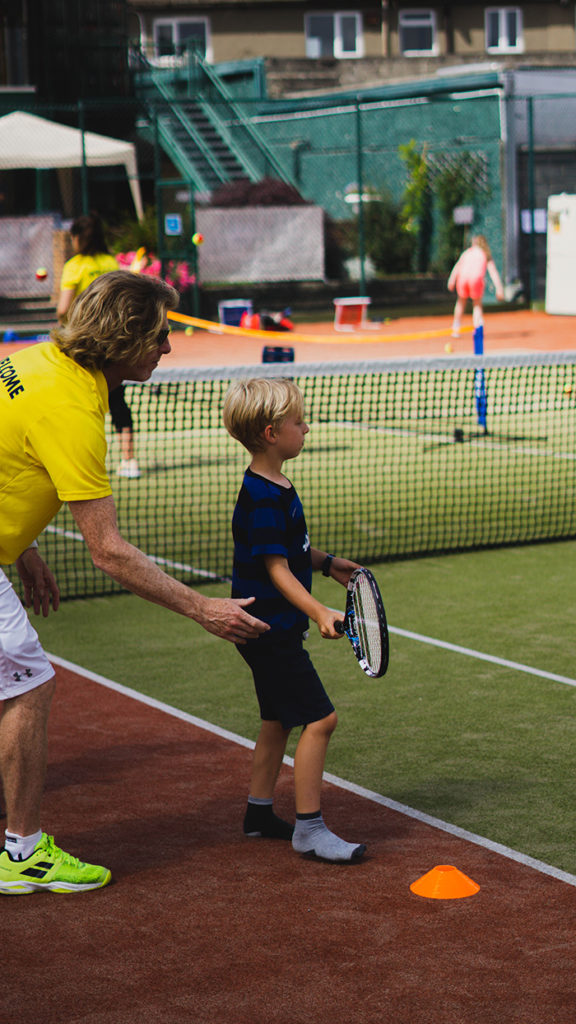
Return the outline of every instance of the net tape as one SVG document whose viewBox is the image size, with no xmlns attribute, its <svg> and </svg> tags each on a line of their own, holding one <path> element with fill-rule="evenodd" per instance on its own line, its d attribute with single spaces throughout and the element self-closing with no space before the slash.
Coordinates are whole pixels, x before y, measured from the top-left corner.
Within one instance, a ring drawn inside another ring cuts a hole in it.
<svg viewBox="0 0 576 1024">
<path fill-rule="evenodd" d="M 109 467 L 122 533 L 173 575 L 189 584 L 229 578 L 232 561 L 231 516 L 249 454 L 225 432 L 220 411 L 231 380 L 254 376 L 292 376 L 303 390 L 311 430 L 301 456 L 284 467 L 302 497 L 312 544 L 366 564 L 407 557 L 576 536 L 575 434 L 576 353 L 524 353 L 513 356 L 451 356 L 430 359 L 328 364 L 265 363 L 256 366 L 158 369 L 146 384 L 127 384 L 126 395 L 135 423 L 136 452 L 142 476 L 129 481 L 116 476 L 120 443 L 108 422 Z M 45 557 L 57 576 L 64 598 L 117 592 L 120 587 L 95 568 L 67 508 L 63 508 L 39 541 Z M 486 432 L 479 423 L 477 401 L 479 372 L 486 398 Z"/>
</svg>

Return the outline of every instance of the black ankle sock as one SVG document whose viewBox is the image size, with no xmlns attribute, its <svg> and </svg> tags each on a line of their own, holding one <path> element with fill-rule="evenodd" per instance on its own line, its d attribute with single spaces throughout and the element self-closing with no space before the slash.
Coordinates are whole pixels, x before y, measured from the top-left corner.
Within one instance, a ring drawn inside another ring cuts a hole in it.
<svg viewBox="0 0 576 1024">
<path fill-rule="evenodd" d="M 273 810 L 272 804 L 256 804 L 249 802 L 246 811 L 243 828 L 245 834 L 250 836 L 291 840 L 294 831 L 294 827 L 276 815 Z"/>
</svg>

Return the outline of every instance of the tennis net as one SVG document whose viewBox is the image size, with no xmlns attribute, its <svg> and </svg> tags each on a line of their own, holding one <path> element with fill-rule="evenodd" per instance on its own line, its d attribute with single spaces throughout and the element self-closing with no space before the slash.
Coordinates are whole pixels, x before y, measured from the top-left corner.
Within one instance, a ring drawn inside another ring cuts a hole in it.
<svg viewBox="0 0 576 1024">
<path fill-rule="evenodd" d="M 254 376 L 293 376 L 304 393 L 310 430 L 302 455 L 285 468 L 303 499 L 312 544 L 367 564 L 401 558 L 572 537 L 576 536 L 575 466 L 576 353 L 532 353 L 511 357 L 444 357 L 436 359 L 317 365 L 281 364 L 192 370 L 158 370 L 147 384 L 127 384 L 126 395 L 136 426 L 136 448 L 142 474 L 139 479 L 121 479 L 114 473 L 119 460 L 119 441 L 108 424 L 110 470 L 122 533 L 174 576 L 190 584 L 229 577 L 232 561 L 231 516 L 248 455 L 222 426 L 222 403 L 232 378 Z M 44 556 L 56 574 L 64 597 L 102 595 L 120 590 L 114 582 L 93 567 L 86 546 L 65 506 L 40 540 Z"/>
</svg>

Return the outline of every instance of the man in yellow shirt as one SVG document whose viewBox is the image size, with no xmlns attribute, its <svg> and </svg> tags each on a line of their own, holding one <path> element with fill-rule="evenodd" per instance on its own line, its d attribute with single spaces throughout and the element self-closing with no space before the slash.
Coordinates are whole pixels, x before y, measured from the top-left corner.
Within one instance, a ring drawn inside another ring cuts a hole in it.
<svg viewBox="0 0 576 1024">
<path fill-rule="evenodd" d="M 194 620 L 211 633 L 235 643 L 243 643 L 268 629 L 245 609 L 253 601 L 209 598 L 173 579 L 119 533 L 111 489 L 105 467 L 106 444 L 104 424 L 109 392 L 124 380 L 147 381 L 163 355 L 170 351 L 167 311 L 177 305 L 178 293 L 159 279 L 116 271 L 99 276 L 73 304 L 66 325 L 52 331 L 51 340 L 0 360 L 0 565 L 15 562 L 23 583 L 26 604 L 45 615 L 58 608 L 58 587 L 53 575 L 39 554 L 36 538 L 66 501 L 96 565 L 131 592 Z M 45 774 L 47 721 L 54 688 L 54 672 L 7 577 L 0 568 L 0 698 L 4 703 L 0 724 L 0 764 L 7 814 L 5 848 L 0 854 L 0 893 L 17 894 L 40 890 L 59 892 L 84 891 L 105 886 L 112 876 L 108 868 L 84 863 L 61 850 L 39 825 Z"/>
</svg>

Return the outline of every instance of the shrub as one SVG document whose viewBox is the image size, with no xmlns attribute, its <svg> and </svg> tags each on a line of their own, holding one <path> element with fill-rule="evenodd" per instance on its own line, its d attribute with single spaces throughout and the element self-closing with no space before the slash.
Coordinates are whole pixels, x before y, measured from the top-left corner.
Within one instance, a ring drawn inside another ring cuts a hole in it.
<svg viewBox="0 0 576 1024">
<path fill-rule="evenodd" d="M 397 274 L 409 272 L 412 268 L 413 257 L 415 246 L 414 238 L 404 227 L 400 208 L 387 191 L 372 192 L 371 201 L 364 204 L 365 243 L 366 253 L 372 261 L 376 270 L 382 274 Z"/>
<path fill-rule="evenodd" d="M 270 178 L 265 178 L 257 182 L 252 182 L 247 179 L 242 179 L 225 184 L 216 189 L 211 195 L 210 206 L 219 207 L 267 206 L 274 205 L 280 206 L 297 205 L 306 205 L 306 202 L 295 187 L 278 179 Z"/>
</svg>

